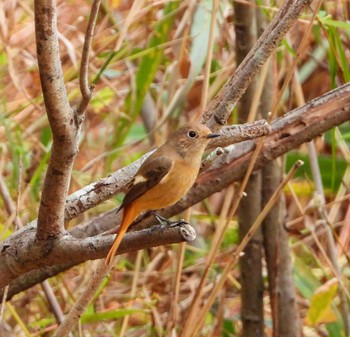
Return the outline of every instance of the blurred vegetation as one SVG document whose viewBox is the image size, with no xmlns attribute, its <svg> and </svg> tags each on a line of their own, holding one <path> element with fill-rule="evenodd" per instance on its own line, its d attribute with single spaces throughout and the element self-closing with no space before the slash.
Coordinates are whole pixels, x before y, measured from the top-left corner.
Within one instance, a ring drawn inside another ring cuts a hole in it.
<svg viewBox="0 0 350 337">
<path fill-rule="evenodd" d="M 170 132 L 197 112 L 203 93 L 203 73 L 209 37 L 211 0 L 200 0 L 192 9 L 189 1 L 130 1 L 104 0 L 97 26 L 90 68 L 90 81 L 96 85 L 94 96 L 88 109 L 71 183 L 72 192 L 130 163 L 152 148 L 162 143 Z M 42 185 L 52 141 L 43 103 L 37 65 L 32 1 L 4 2 L 1 9 L 0 82 L 1 97 L 0 102 L 0 172 L 24 224 L 36 218 Z M 105 282 L 81 320 L 81 336 L 119 336 L 124 316 L 128 316 L 127 336 L 164 336 L 166 331 L 168 315 L 172 306 L 175 275 L 179 246 L 157 248 L 142 252 L 141 264 L 135 269 L 136 253 L 121 256 L 115 270 Z M 315 189 L 306 149 L 304 145 L 287 155 L 286 168 L 300 158 L 307 163 L 286 191 L 287 201 L 287 221 L 294 261 L 294 273 L 305 336 L 345 336 L 339 313 L 336 289 L 339 285 L 305 223 L 305 218 L 316 227 L 318 218 L 312 210 Z M 350 80 L 350 6 L 348 1 L 325 0 L 313 24 L 312 33 L 297 65 L 297 70 L 305 99 L 309 100 Z M 348 255 L 350 242 L 349 181 L 349 151 L 350 129 L 347 123 L 316 140 L 318 159 L 327 200 L 327 209 L 335 214 L 331 220 L 336 237 L 344 286 L 349 296 L 349 284 L 346 279 L 350 273 Z M 225 198 L 224 193 L 215 195 L 192 209 L 192 221 L 200 237 L 194 245 L 186 247 L 178 301 L 182 308 L 189 308 L 188 298 L 195 290 Z M 58 3 L 61 57 L 68 94 L 72 104 L 79 100 L 79 62 L 91 1 L 71 0 Z M 57 325 L 40 285 L 16 296 L 5 308 L 3 319 L 16 336 L 49 336 Z M 234 17 L 231 1 L 222 0 L 218 12 L 208 97 L 212 98 L 234 70 Z M 213 331 L 220 331 L 220 336 L 237 336 L 240 330 L 239 271 L 234 269 L 221 299 L 207 314 L 203 336 L 212 336 Z M 67 312 L 88 279 L 89 272 L 96 264 L 90 261 L 49 280 L 63 311 Z M 274 59 L 274 70 L 278 78 L 277 89 L 281 86 L 311 16 L 310 10 L 296 24 L 278 49 Z M 237 225 L 234 218 L 210 276 L 211 283 L 222 272 L 229 248 L 238 242 Z M 0 198 L 0 238 L 4 239 L 17 229 Z M 281 103 L 279 115 L 297 107 L 295 85 L 292 81 Z M 117 205 L 122 198 L 118 196 L 71 222 L 70 227 Z M 268 5 L 259 0 L 250 2 L 270 17 L 279 9 L 277 4 Z M 266 303 L 266 335 L 271 333 L 271 311 Z M 143 106 L 146 95 L 153 102 L 153 109 Z M 181 311 L 176 323 L 181 330 Z M 151 135 L 148 123 L 155 130 Z M 133 3 L 137 10 L 131 11 Z"/>
</svg>

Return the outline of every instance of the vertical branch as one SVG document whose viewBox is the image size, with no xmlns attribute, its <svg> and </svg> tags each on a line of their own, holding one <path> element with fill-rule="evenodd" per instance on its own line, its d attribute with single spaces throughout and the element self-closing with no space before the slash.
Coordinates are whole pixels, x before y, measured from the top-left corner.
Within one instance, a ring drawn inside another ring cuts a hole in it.
<svg viewBox="0 0 350 337">
<path fill-rule="evenodd" d="M 296 290 L 293 278 L 292 269 L 291 253 L 288 243 L 288 234 L 284 228 L 286 208 L 283 193 L 280 198 L 272 208 L 262 223 L 263 241 L 268 278 L 268 286 L 270 301 L 272 320 L 272 336 L 297 337 L 301 336 L 301 324 L 296 299 Z M 268 163 L 262 168 L 262 206 L 266 204 L 283 179 L 283 165 L 276 160 Z M 272 110 L 275 92 L 276 75 L 274 74 L 272 58 L 265 65 L 269 75 L 261 82 L 263 87 L 261 100 L 259 108 L 264 118 L 269 118 L 269 112 Z M 267 24 L 265 15 L 260 9 L 258 12 L 258 32 L 262 32 Z"/>
<path fill-rule="evenodd" d="M 71 172 L 78 149 L 78 136 L 84 112 L 91 97 L 92 92 L 88 84 L 88 64 L 92 38 L 101 0 L 95 0 L 93 5 L 85 39 L 82 56 L 80 84 L 82 96 L 81 102 L 75 114 L 69 103 L 64 82 L 60 58 L 58 38 L 56 0 L 35 0 L 34 5 L 37 52 L 39 70 L 45 105 L 53 137 L 53 147 L 43 187 L 38 217 L 37 238 L 45 240 L 60 235 L 64 230 L 64 212 L 67 194 L 70 182 Z"/>
<path fill-rule="evenodd" d="M 53 141 L 52 154 L 49 163 L 44 183 L 39 210 L 38 219 L 37 235 L 38 239 L 46 239 L 57 236 L 64 231 L 64 210 L 65 202 L 70 180 L 70 175 L 73 162 L 77 152 L 77 141 L 76 143 L 77 130 L 74 120 L 74 114 L 68 100 L 63 77 L 63 73 L 60 60 L 57 25 L 57 13 L 55 0 L 35 0 L 34 5 L 37 52 L 39 70 L 41 83 L 46 110 L 53 136 Z"/>
<path fill-rule="evenodd" d="M 264 334 L 263 295 L 263 291 L 264 287 L 262 273 L 262 237 L 261 228 L 259 228 L 244 249 L 244 254 L 239 261 L 240 266 L 241 298 L 242 335 L 248 337 Z M 250 5 L 233 2 L 234 14 L 234 27 L 236 35 L 236 40 L 235 45 L 237 64 L 241 64 L 256 42 L 257 38 L 256 9 Z M 251 174 L 244 190 L 246 195 L 241 201 L 238 209 L 239 231 L 240 237 L 243 238 L 248 232 L 261 211 L 261 172 L 258 171 Z M 240 123 L 247 122 L 251 108 L 254 105 L 258 105 L 259 99 L 256 95 L 257 79 L 256 75 L 241 98 L 238 108 L 238 117 Z"/>
</svg>

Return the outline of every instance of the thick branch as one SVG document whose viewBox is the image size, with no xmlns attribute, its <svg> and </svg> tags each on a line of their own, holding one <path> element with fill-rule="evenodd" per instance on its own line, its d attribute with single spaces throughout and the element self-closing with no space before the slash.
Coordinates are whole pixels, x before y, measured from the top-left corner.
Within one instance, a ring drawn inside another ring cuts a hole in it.
<svg viewBox="0 0 350 337">
<path fill-rule="evenodd" d="M 77 129 L 75 125 L 73 111 L 68 101 L 66 90 L 64 84 L 63 74 L 60 59 L 57 28 L 56 0 L 36 0 L 34 9 L 35 13 L 35 24 L 38 64 L 45 105 L 53 136 L 53 142 L 52 153 L 44 183 L 38 217 L 38 222 L 37 235 L 38 239 L 44 239 L 60 235 L 64 230 L 64 209 L 70 178 L 71 170 L 74 158 L 77 152 L 76 141 Z"/>
<path fill-rule="evenodd" d="M 89 259 L 99 259 L 106 256 L 114 240 L 114 235 L 102 235 L 81 239 L 71 236 L 67 233 L 56 239 L 37 242 L 34 231 L 30 232 L 27 232 L 18 239 L 15 246 L 4 241 L 0 247 L 2 253 L 2 257 L 6 256 L 6 261 L 3 260 L 0 266 L 0 289 L 22 274 L 42 267 L 60 264 L 64 264 L 68 266 L 72 264 L 78 264 Z M 161 227 L 151 228 L 136 232 L 131 232 L 126 234 L 118 252 L 118 254 L 156 246 L 187 241 L 193 241 L 196 237 L 196 233 L 190 225 L 186 224 L 170 227 Z M 42 249 L 46 249 L 48 253 L 45 259 L 32 258 L 41 253 Z M 28 246 L 32 248 L 30 254 L 28 252 Z"/>
<path fill-rule="evenodd" d="M 92 93 L 88 85 L 88 65 L 90 49 L 96 21 L 101 0 L 95 0 L 93 4 L 84 43 L 82 57 L 80 83 L 82 95 L 82 100 L 75 114 L 68 101 L 60 59 L 57 28 L 57 20 L 56 1 L 35 0 L 35 22 L 38 63 L 45 105 L 48 117 L 53 134 L 53 142 L 52 153 L 44 183 L 38 217 L 37 238 L 43 240 L 61 235 L 64 231 L 64 214 L 67 192 L 69 187 L 72 167 L 78 150 L 77 138 L 79 133 L 81 124 L 84 118 L 83 114 L 90 100 Z"/>
<path fill-rule="evenodd" d="M 203 118 L 203 122 L 214 131 L 218 130 L 221 126 L 225 125 L 227 120 L 230 115 L 232 110 L 239 100 L 250 84 L 252 79 L 258 72 L 284 37 L 286 33 L 297 19 L 303 10 L 311 1 L 305 0 L 286 0 L 284 4 L 268 27 L 256 42 L 254 47 L 226 83 L 217 95 L 211 102 L 205 112 Z"/>
</svg>

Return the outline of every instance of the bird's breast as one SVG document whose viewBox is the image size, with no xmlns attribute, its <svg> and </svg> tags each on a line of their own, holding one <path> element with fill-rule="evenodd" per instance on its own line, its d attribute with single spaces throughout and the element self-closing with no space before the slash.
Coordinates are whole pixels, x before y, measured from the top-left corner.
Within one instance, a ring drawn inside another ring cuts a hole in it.
<svg viewBox="0 0 350 337">
<path fill-rule="evenodd" d="M 200 162 L 197 166 L 196 164 L 177 161 L 167 175 L 166 174 L 159 183 L 147 191 L 137 199 L 137 205 L 140 209 L 140 211 L 155 210 L 167 207 L 173 205 L 187 193 L 194 183 L 198 174 Z"/>
</svg>

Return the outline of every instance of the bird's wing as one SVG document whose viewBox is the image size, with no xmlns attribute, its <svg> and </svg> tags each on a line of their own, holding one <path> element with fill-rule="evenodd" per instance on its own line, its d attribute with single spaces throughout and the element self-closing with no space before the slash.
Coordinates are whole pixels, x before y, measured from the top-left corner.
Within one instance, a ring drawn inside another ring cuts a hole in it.
<svg viewBox="0 0 350 337">
<path fill-rule="evenodd" d="M 151 155 L 142 165 L 133 180 L 133 183 L 128 191 L 125 196 L 122 203 L 117 212 L 131 204 L 132 200 L 133 201 L 142 195 L 148 190 L 156 185 L 166 176 L 173 166 L 173 160 L 167 157 L 163 156 L 159 156 L 155 157 Z"/>
</svg>

